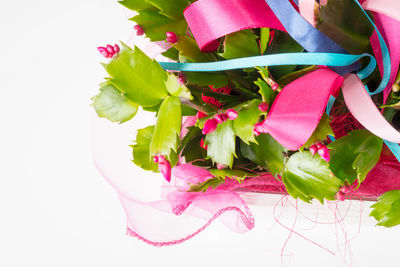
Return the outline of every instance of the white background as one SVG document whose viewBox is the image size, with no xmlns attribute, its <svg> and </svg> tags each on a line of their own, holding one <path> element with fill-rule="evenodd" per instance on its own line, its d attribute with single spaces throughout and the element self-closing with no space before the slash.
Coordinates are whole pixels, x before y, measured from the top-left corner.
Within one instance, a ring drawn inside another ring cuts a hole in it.
<svg viewBox="0 0 400 267">
<path fill-rule="evenodd" d="M 348 202 L 341 205 L 352 205 L 344 229 L 330 225 L 316 226 L 299 217 L 296 228 L 309 238 L 333 251 L 335 256 L 295 235 L 289 241 L 281 259 L 281 250 L 289 234 L 288 230 L 274 224 L 272 213 L 274 205 L 280 198 L 270 197 L 263 206 L 253 207 L 257 226 L 253 231 L 241 235 L 233 233 L 216 223 L 196 238 L 182 245 L 166 248 L 154 248 L 125 235 L 125 216 L 115 193 L 93 166 L 91 152 L 91 125 L 93 112 L 89 106 L 91 97 L 96 94 L 98 84 L 106 74 L 98 62 L 102 60 L 96 50 L 96 46 L 128 40 L 133 32 L 127 11 L 115 1 L 107 0 L 30 1 L 26 0 L 10 1 L 0 0 L 0 266 L 14 267 L 31 266 L 97 266 L 164 266 L 168 267 L 199 266 L 339 266 L 345 266 L 343 258 L 354 266 L 398 266 L 400 228 L 384 229 L 374 226 L 374 221 L 368 217 L 370 203 Z M 293 208 L 287 208 L 281 221 L 291 226 L 296 214 Z M 349 238 L 357 236 L 350 244 L 352 258 L 342 241 L 346 230 Z M 321 221 L 329 216 L 331 206 L 319 207 Z M 317 215 L 313 208 L 302 205 L 302 211 L 309 217 Z M 364 210 L 359 225 L 360 209 Z M 312 230 L 303 229 L 313 225 Z"/>
</svg>

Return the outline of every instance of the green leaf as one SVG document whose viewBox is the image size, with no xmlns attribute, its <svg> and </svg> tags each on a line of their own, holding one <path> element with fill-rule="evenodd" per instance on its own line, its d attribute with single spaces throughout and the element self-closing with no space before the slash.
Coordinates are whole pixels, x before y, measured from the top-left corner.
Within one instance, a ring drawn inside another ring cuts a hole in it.
<svg viewBox="0 0 400 267">
<path fill-rule="evenodd" d="M 284 32 L 280 31 L 275 31 L 275 34 L 270 46 L 269 46 L 267 50 L 267 54 L 290 53 L 299 52 L 303 52 L 304 48 L 299 45 L 291 36 Z M 268 68 L 271 74 L 275 80 L 279 80 L 282 77 L 292 72 L 296 69 L 297 65 L 288 65 L 284 66 L 272 66 Z"/>
<path fill-rule="evenodd" d="M 131 146 L 133 150 L 133 162 L 138 166 L 145 170 L 156 172 L 158 172 L 158 165 L 154 162 L 150 156 L 150 154 L 149 149 L 153 134 L 154 130 L 154 126 L 150 126 L 143 129 L 138 130 L 138 132 L 136 138 L 136 144 Z"/>
<path fill-rule="evenodd" d="M 120 90 L 119 90 L 111 84 L 105 82 L 100 89 L 100 93 L 94 97 L 92 105 L 96 111 L 99 117 L 106 118 L 113 122 L 118 122 L 122 123 L 127 121 L 133 118 L 136 114 L 139 106 L 126 98 L 122 94 Z"/>
<path fill-rule="evenodd" d="M 238 111 L 238 116 L 233 122 L 233 128 L 235 133 L 241 140 L 247 144 L 251 142 L 256 142 L 254 136 L 254 126 L 259 120 L 259 118 L 262 112 L 259 110 L 258 106 L 262 101 L 258 99 L 255 99 L 243 105 L 241 105 Z"/>
<path fill-rule="evenodd" d="M 125 96 L 132 101 L 144 107 L 150 107 L 159 104 L 168 94 L 165 84 L 165 80 L 167 79 L 167 74 L 157 62 L 152 60 L 143 53 L 139 48 L 135 47 L 134 51 L 125 45 L 123 45 L 120 53 L 104 66 L 111 77 L 110 82 L 123 92 L 125 92 Z"/>
<path fill-rule="evenodd" d="M 305 148 L 322 141 L 326 139 L 328 135 L 330 135 L 334 136 L 333 130 L 330 126 L 330 120 L 329 116 L 325 113 L 324 113 L 317 127 L 314 131 L 312 135 L 308 140 L 301 148 Z"/>
<path fill-rule="evenodd" d="M 318 69 L 320 67 L 316 66 L 310 66 L 297 71 L 292 72 L 280 78 L 277 82 L 278 84 L 283 86 L 287 85 L 293 81 L 303 76 L 308 73 L 313 72 L 313 71 Z"/>
<path fill-rule="evenodd" d="M 334 197 L 340 188 L 342 182 L 338 178 L 334 177 L 329 169 L 328 163 L 318 156 L 312 156 L 311 152 L 305 151 L 307 152 L 297 152 L 291 156 L 286 165 L 283 174 L 283 181 L 289 192 L 294 198 L 299 198 L 304 201 L 309 202 L 311 198 L 317 198 L 322 204 L 325 199 L 330 200 L 334 200 Z"/>
<path fill-rule="evenodd" d="M 162 103 L 159 110 L 157 118 L 157 122 L 155 127 L 153 136 L 151 141 L 150 150 L 150 155 L 152 156 L 160 154 L 166 156 L 169 160 L 173 150 L 174 151 L 177 151 L 178 142 L 178 138 L 180 134 L 181 128 L 181 103 L 178 97 L 168 96 Z"/>
<path fill-rule="evenodd" d="M 207 155 L 216 163 L 231 167 L 233 163 L 233 158 L 235 154 L 235 136 L 232 125 L 232 121 L 229 120 L 225 122 L 218 125 L 217 129 L 213 132 L 208 134 L 205 140 L 205 144 L 208 144 Z"/>
<path fill-rule="evenodd" d="M 261 28 L 260 31 L 260 46 L 261 52 L 263 55 L 266 50 L 267 49 L 270 38 L 270 29 L 268 28 Z"/>
<path fill-rule="evenodd" d="M 187 191 L 192 192 L 205 192 L 210 188 L 214 189 L 218 187 L 220 185 L 224 183 L 224 179 L 214 178 L 212 178 L 202 183 L 196 184 L 197 185 L 192 185 L 190 189 Z"/>
<path fill-rule="evenodd" d="M 184 72 L 184 74 L 189 84 L 192 84 L 200 86 L 207 86 L 211 85 L 215 87 L 215 88 L 219 88 L 224 87 L 228 85 L 228 78 L 224 73 L 220 72 Z"/>
<path fill-rule="evenodd" d="M 240 147 L 241 152 L 244 157 L 264 168 L 268 170 L 272 175 L 276 176 L 282 172 L 284 168 L 285 164 L 285 159 L 284 155 L 285 149 L 274 139 L 268 134 L 261 134 L 255 138 L 257 143 L 252 143 L 249 145 L 244 144 L 246 143 L 241 142 Z"/>
<path fill-rule="evenodd" d="M 378 225 L 389 227 L 395 226 L 400 224 L 400 190 L 394 190 L 385 193 L 378 198 L 378 202 L 371 206 L 373 209 L 370 215 L 374 217 L 378 221 Z"/>
<path fill-rule="evenodd" d="M 179 35 L 177 44 L 173 44 L 173 47 L 179 51 L 180 56 L 190 60 L 190 61 L 195 62 L 205 62 L 214 61 L 214 60 L 213 56 L 209 53 L 202 53 L 196 42 L 194 39 L 186 35 Z"/>
<path fill-rule="evenodd" d="M 166 82 L 165 82 L 167 90 L 172 96 L 174 96 L 186 99 L 192 100 L 193 98 L 188 88 L 184 85 L 180 83 L 179 82 L 177 78 L 174 74 L 168 74 L 168 77 Z"/>
<path fill-rule="evenodd" d="M 328 0 L 326 5 L 321 5 L 316 15 L 317 19 L 317 28 L 323 33 L 329 37 L 351 54 L 360 54 L 366 52 L 370 44 L 369 39 L 374 30 L 367 18 L 358 5 L 352 0 Z"/>
<path fill-rule="evenodd" d="M 257 37 L 251 30 L 244 30 L 237 32 L 233 33 L 226 36 L 224 42 L 224 52 L 219 54 L 222 57 L 226 59 L 231 59 L 245 57 L 255 56 L 260 54 L 260 49 L 256 41 Z"/>
<path fill-rule="evenodd" d="M 173 47 L 170 48 L 166 51 L 162 53 L 163 56 L 173 60 L 178 61 L 179 59 L 179 51 Z"/>
<path fill-rule="evenodd" d="M 123 0 L 118 2 L 129 9 L 136 11 L 139 11 L 144 9 L 151 8 L 152 6 L 152 5 L 143 0 Z"/>
<path fill-rule="evenodd" d="M 151 9 L 146 9 L 138 11 L 138 15 L 137 15 L 130 19 L 140 25 L 144 30 L 147 37 L 149 37 L 152 42 L 157 41 L 162 41 L 166 39 L 165 32 L 173 32 L 177 34 L 182 34 L 186 33 L 187 28 L 187 24 L 184 18 L 177 20 L 169 18 L 159 13 L 159 10 L 155 8 L 149 8 Z"/>
<path fill-rule="evenodd" d="M 380 157 L 383 141 L 381 138 L 377 137 L 366 130 L 357 130 L 349 133 L 349 135 L 343 137 L 330 144 L 328 147 L 330 150 L 330 168 L 337 177 L 343 181 L 348 181 L 351 185 L 357 178 L 360 184 L 369 172 L 377 163 Z"/>
<path fill-rule="evenodd" d="M 265 102 L 270 106 L 272 105 L 276 96 L 276 92 L 272 90 L 270 86 L 263 80 L 260 78 L 258 78 L 258 80 L 254 82 L 260 89 L 259 92 L 262 96 L 264 102 Z"/>
<path fill-rule="evenodd" d="M 188 3 L 186 0 L 169 0 L 171 1 L 165 0 L 144 0 L 147 2 L 151 4 L 159 9 L 161 14 L 173 19 L 179 19 L 183 17 L 183 12 L 186 7 L 187 7 Z"/>
<path fill-rule="evenodd" d="M 219 179 L 226 179 L 226 177 L 236 180 L 240 183 L 244 181 L 249 174 L 246 172 L 241 170 L 233 169 L 209 169 L 210 173 Z"/>
</svg>

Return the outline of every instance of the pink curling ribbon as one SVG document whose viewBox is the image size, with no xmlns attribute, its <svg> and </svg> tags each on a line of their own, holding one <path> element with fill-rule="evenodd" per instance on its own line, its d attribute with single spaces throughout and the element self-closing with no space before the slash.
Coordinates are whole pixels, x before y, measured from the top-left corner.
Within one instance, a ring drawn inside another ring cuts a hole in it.
<svg viewBox="0 0 400 267">
<path fill-rule="evenodd" d="M 220 0 L 202 0 L 194 3 L 187 7 L 184 13 L 187 22 L 193 35 L 196 40 L 198 45 L 203 52 L 208 52 L 216 50 L 219 44 L 217 39 L 231 33 L 246 29 L 259 28 L 270 28 L 285 31 L 285 29 L 267 4 L 265 0 L 252 0 L 250 5 L 248 0 L 236 0 L 232 1 Z"/>
<path fill-rule="evenodd" d="M 356 74 L 350 74 L 344 81 L 342 89 L 343 95 L 347 106 L 350 111 L 357 120 L 367 129 L 377 136 L 389 141 L 397 143 L 400 143 L 400 133 L 389 124 L 381 114 L 366 91 L 362 82 Z"/>
<path fill-rule="evenodd" d="M 343 77 L 339 75 L 335 72 L 326 68 L 322 68 L 314 71 L 303 76 L 284 87 L 275 100 L 267 117 L 262 123 L 257 130 L 260 132 L 268 133 L 281 144 L 288 149 L 292 150 L 296 150 L 303 146 L 310 137 L 316 128 L 325 110 L 328 100 L 331 95 L 337 95 L 339 89 L 343 82 Z"/>
<path fill-rule="evenodd" d="M 316 20 L 314 10 L 315 4 L 315 0 L 299 0 L 298 5 L 299 3 L 299 11 L 302 16 L 312 25 L 315 27 L 316 27 Z"/>
</svg>

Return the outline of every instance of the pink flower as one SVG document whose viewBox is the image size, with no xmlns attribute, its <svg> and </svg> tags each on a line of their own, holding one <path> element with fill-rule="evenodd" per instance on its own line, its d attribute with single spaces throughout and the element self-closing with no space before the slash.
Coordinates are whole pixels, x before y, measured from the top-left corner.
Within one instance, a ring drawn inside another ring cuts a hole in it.
<svg viewBox="0 0 400 267">
<path fill-rule="evenodd" d="M 136 29 L 136 35 L 139 36 L 144 35 L 144 33 L 145 33 L 143 28 L 139 25 L 135 25 L 133 28 L 135 31 Z"/>
<path fill-rule="evenodd" d="M 209 146 L 205 145 L 204 139 L 201 139 L 200 144 L 200 145 L 203 149 L 207 150 L 207 147 Z"/>
<path fill-rule="evenodd" d="M 228 109 L 225 114 L 226 114 L 227 118 L 230 120 L 235 120 L 238 116 L 238 112 L 236 110 L 232 109 Z"/>
<path fill-rule="evenodd" d="M 313 156 L 314 155 L 317 153 L 318 149 L 318 148 L 315 144 L 309 147 L 309 150 Z"/>
<path fill-rule="evenodd" d="M 269 107 L 269 105 L 267 103 L 263 102 L 261 103 L 260 103 L 258 107 L 260 111 L 265 112 L 267 112 Z"/>
<path fill-rule="evenodd" d="M 106 58 L 112 58 L 112 57 L 120 52 L 120 47 L 116 44 L 113 46 L 108 44 L 106 47 L 99 47 L 97 48 L 101 55 L 105 57 Z"/>
<path fill-rule="evenodd" d="M 204 133 L 205 135 L 210 133 L 216 130 L 218 125 L 218 123 L 217 119 L 213 118 L 212 119 L 208 119 L 205 123 L 204 127 L 202 131 L 203 135 Z"/>
<path fill-rule="evenodd" d="M 158 155 L 154 156 L 154 162 L 158 163 L 158 167 L 164 178 L 169 182 L 171 181 L 171 167 L 170 162 L 163 156 L 161 155 L 157 156 Z"/>
<path fill-rule="evenodd" d="M 178 39 L 177 35 L 173 32 L 166 32 L 166 41 L 170 43 L 174 44 L 178 42 Z"/>
<path fill-rule="evenodd" d="M 328 162 L 330 161 L 330 155 L 329 150 L 326 146 L 322 146 L 322 147 L 318 149 L 318 153 L 321 157 L 323 159 Z"/>
</svg>

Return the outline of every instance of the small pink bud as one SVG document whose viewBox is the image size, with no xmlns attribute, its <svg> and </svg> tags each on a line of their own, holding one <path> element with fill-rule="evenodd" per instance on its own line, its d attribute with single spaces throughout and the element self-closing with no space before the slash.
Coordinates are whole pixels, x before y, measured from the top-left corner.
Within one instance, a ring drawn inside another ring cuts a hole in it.
<svg viewBox="0 0 400 267">
<path fill-rule="evenodd" d="M 171 180 L 171 167 L 170 163 L 165 157 L 161 155 L 158 160 L 158 166 L 159 170 L 167 181 L 170 182 Z"/>
<path fill-rule="evenodd" d="M 103 47 L 98 47 L 97 49 L 103 57 L 108 58 L 109 56 L 109 51 L 108 53 L 107 48 Z"/>
<path fill-rule="evenodd" d="M 200 111 L 198 111 L 196 115 L 196 119 L 200 119 L 207 116 L 208 115 Z"/>
<path fill-rule="evenodd" d="M 145 33 L 143 28 L 139 25 L 135 25 L 133 28 L 135 31 L 136 29 L 136 35 L 139 36 L 144 35 L 144 33 Z"/>
<path fill-rule="evenodd" d="M 219 169 L 220 170 L 225 168 L 225 165 L 217 163 L 216 165 L 218 170 Z"/>
<path fill-rule="evenodd" d="M 120 48 L 117 43 L 116 45 L 115 43 L 114 48 L 115 53 L 119 53 L 120 52 Z"/>
<path fill-rule="evenodd" d="M 253 131 L 256 136 L 260 135 L 262 133 L 267 133 L 267 129 L 264 126 L 264 121 L 262 122 L 260 122 L 256 124 Z"/>
<path fill-rule="evenodd" d="M 112 46 L 108 44 L 106 47 L 108 52 L 113 55 L 115 54 L 115 52 L 113 46 Z"/>
<path fill-rule="evenodd" d="M 217 114 L 215 117 L 216 121 L 217 119 L 218 124 L 220 124 L 226 121 L 228 118 L 226 114 Z"/>
<path fill-rule="evenodd" d="M 321 157 L 322 158 L 326 161 L 329 162 L 330 160 L 330 156 L 329 149 L 325 146 L 321 147 L 323 148 L 318 149 L 318 153 Z"/>
<path fill-rule="evenodd" d="M 203 135 L 204 133 L 205 135 L 210 133 L 216 130 L 218 125 L 218 121 L 214 118 L 210 119 L 208 119 L 205 123 L 204 127 L 202 131 Z"/>
<path fill-rule="evenodd" d="M 177 35 L 173 32 L 166 32 L 166 41 L 170 43 L 174 44 L 178 42 L 178 39 Z"/>
<path fill-rule="evenodd" d="M 309 150 L 313 156 L 314 155 L 317 153 L 318 149 L 319 148 L 315 145 L 313 145 L 309 147 Z"/>
<path fill-rule="evenodd" d="M 226 114 L 227 118 L 230 120 L 235 120 L 238 116 L 238 112 L 236 110 L 232 109 L 228 109 L 225 114 Z"/>
<path fill-rule="evenodd" d="M 272 90 L 276 91 L 279 87 L 280 86 L 276 83 L 275 83 L 271 86 Z"/>
<path fill-rule="evenodd" d="M 340 190 L 341 191 L 337 192 L 336 196 L 335 196 L 338 201 L 344 201 L 345 199 L 345 193 Z"/>
<path fill-rule="evenodd" d="M 185 75 L 181 72 L 180 74 L 179 72 L 178 78 L 178 82 L 181 84 L 185 84 L 186 80 L 186 79 Z"/>
<path fill-rule="evenodd" d="M 160 162 L 159 161 L 159 155 L 158 157 L 157 155 L 153 157 L 153 161 L 156 163 Z"/>
<path fill-rule="evenodd" d="M 260 111 L 265 112 L 267 112 L 269 107 L 269 105 L 267 103 L 263 102 L 261 103 L 260 103 L 258 107 Z"/>
<path fill-rule="evenodd" d="M 323 143 L 318 143 L 317 145 L 316 143 L 317 149 L 320 149 L 324 147 L 326 145 L 321 144 Z"/>
<path fill-rule="evenodd" d="M 200 145 L 203 149 L 207 150 L 207 147 L 209 146 L 205 145 L 204 139 L 201 139 L 200 144 Z"/>
</svg>

